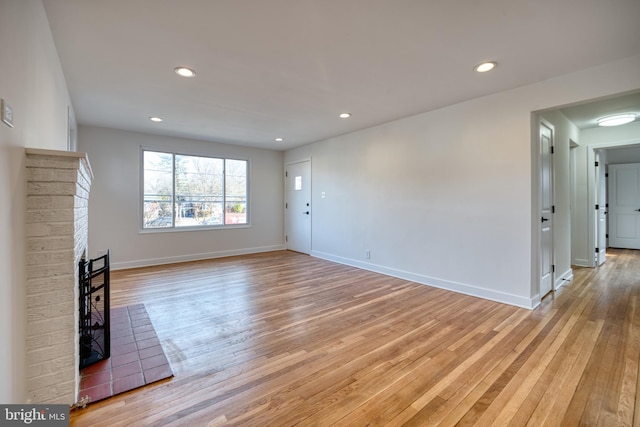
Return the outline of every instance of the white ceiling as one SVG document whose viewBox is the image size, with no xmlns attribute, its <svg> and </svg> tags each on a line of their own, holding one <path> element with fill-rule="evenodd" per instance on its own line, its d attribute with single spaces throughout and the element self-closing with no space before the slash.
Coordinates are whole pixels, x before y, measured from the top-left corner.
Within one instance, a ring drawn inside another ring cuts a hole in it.
<svg viewBox="0 0 640 427">
<path fill-rule="evenodd" d="M 437 108 L 557 76 L 640 53 L 640 1 L 634 0 L 261 0 L 43 0 L 79 123 L 212 141 L 283 150 Z M 488 59 L 499 63 L 492 73 L 474 74 L 473 65 Z M 172 69 L 182 65 L 194 68 L 198 75 L 192 79 L 179 78 Z M 147 117 L 156 115 L 165 118 L 161 124 L 151 123 Z M 354 115 L 348 120 L 336 118 L 344 110 Z M 284 137 L 284 142 L 275 142 L 274 137 Z"/>
<path fill-rule="evenodd" d="M 559 109 L 562 113 L 580 129 L 594 128 L 598 126 L 597 119 L 611 115 L 623 113 L 635 113 L 640 119 L 640 92 L 635 92 L 630 94 L 620 95 L 564 108 Z"/>
</svg>

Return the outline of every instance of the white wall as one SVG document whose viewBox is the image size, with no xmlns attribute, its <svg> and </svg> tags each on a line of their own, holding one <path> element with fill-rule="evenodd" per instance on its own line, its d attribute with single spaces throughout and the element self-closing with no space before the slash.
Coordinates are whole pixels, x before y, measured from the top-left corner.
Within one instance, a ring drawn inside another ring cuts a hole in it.
<svg viewBox="0 0 640 427">
<path fill-rule="evenodd" d="M 622 147 L 629 144 L 636 144 L 640 143 L 640 121 L 636 121 L 628 124 L 616 127 L 602 127 L 586 129 L 581 132 L 581 144 L 589 146 L 605 147 L 609 146 L 614 147 Z"/>
<path fill-rule="evenodd" d="M 265 150 L 102 128 L 81 126 L 78 132 L 78 149 L 88 153 L 94 175 L 89 204 L 89 249 L 91 258 L 97 256 L 98 251 L 110 249 L 112 265 L 115 269 L 282 249 L 284 245 L 283 195 L 284 191 L 283 170 L 283 152 Z M 140 171 L 140 146 L 154 149 L 174 151 L 189 154 L 247 158 L 250 162 L 250 205 L 251 227 L 230 229 L 139 233 L 140 197 L 139 185 Z"/>
<path fill-rule="evenodd" d="M 634 147 L 627 147 L 623 148 L 609 149 L 605 150 L 607 154 L 607 164 L 640 163 L 640 146 L 636 146 Z M 640 145 L 640 135 L 638 137 Z M 637 131 L 640 133 L 640 129 Z"/>
<path fill-rule="evenodd" d="M 636 147 L 610 148 L 606 150 L 607 156 L 607 164 L 614 165 L 625 163 L 640 163 L 640 146 L 634 146 Z M 632 140 L 637 140 L 640 145 L 640 121 L 628 127 L 628 132 L 636 131 Z"/>
<path fill-rule="evenodd" d="M 25 345 L 26 318 L 25 313 L 25 224 L 24 220 L 26 193 L 25 147 L 65 150 L 67 146 L 69 97 L 66 85 L 43 6 L 40 0 L 0 0 L 0 97 L 8 101 L 14 111 L 14 128 L 7 127 L 4 123 L 0 123 L 0 227 L 3 236 L 0 243 L 0 403 L 20 403 L 26 400 Z"/>
<path fill-rule="evenodd" d="M 407 118 L 288 151 L 285 155 L 285 162 L 312 157 L 312 254 L 317 256 L 451 289 L 526 307 L 532 307 L 538 303 L 537 209 L 537 147 L 532 147 L 532 112 L 630 90 L 640 87 L 640 55 L 569 75 Z M 371 250 L 371 260 L 364 260 L 364 249 Z"/>
</svg>

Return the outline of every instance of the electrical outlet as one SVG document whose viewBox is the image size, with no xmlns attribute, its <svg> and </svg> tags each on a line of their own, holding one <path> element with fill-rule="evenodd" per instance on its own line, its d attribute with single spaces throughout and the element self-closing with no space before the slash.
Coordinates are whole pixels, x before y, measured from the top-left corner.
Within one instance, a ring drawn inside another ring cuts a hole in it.
<svg viewBox="0 0 640 427">
<path fill-rule="evenodd" d="M 367 249 L 366 251 L 365 249 L 365 259 L 370 259 L 371 253 L 370 254 L 370 250 Z"/>
</svg>

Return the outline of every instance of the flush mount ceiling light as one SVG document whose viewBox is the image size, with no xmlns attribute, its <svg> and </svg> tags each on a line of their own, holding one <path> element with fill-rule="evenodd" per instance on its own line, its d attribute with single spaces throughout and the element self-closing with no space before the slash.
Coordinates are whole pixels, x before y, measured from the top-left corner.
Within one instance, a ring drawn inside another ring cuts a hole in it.
<svg viewBox="0 0 640 427">
<path fill-rule="evenodd" d="M 494 69 L 497 64 L 496 62 L 484 62 L 479 64 L 474 67 L 474 71 L 481 73 L 487 72 L 493 69 Z"/>
<path fill-rule="evenodd" d="M 597 122 L 598 125 L 608 127 L 613 126 L 617 126 L 625 124 L 632 122 L 636 119 L 636 114 L 630 113 L 626 113 L 622 114 L 618 114 L 604 117 L 598 119 Z"/>
<path fill-rule="evenodd" d="M 176 67 L 174 70 L 176 74 L 180 76 L 190 78 L 195 76 L 196 74 L 194 70 L 187 67 Z"/>
<path fill-rule="evenodd" d="M 351 117 L 351 113 L 345 113 L 347 112 L 339 114 L 339 118 L 344 118 L 342 119 L 349 118 Z"/>
<path fill-rule="evenodd" d="M 278 137 L 274 139 L 276 142 L 283 142 L 284 140 L 283 138 L 279 137 Z"/>
<path fill-rule="evenodd" d="M 150 120 L 153 122 L 162 122 L 163 120 L 162 118 L 155 116 L 151 116 L 153 117 L 149 117 L 149 121 Z"/>
</svg>

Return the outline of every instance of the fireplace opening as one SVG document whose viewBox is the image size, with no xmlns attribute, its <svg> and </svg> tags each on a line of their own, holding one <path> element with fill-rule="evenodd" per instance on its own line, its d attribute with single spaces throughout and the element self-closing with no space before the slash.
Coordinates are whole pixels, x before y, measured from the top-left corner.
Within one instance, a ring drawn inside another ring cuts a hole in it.
<svg viewBox="0 0 640 427">
<path fill-rule="evenodd" d="M 91 260 L 81 259 L 79 263 L 79 287 L 80 291 L 79 304 L 79 339 L 80 369 L 110 357 L 110 314 L 109 291 L 110 280 L 109 251 L 105 255 Z"/>
</svg>

